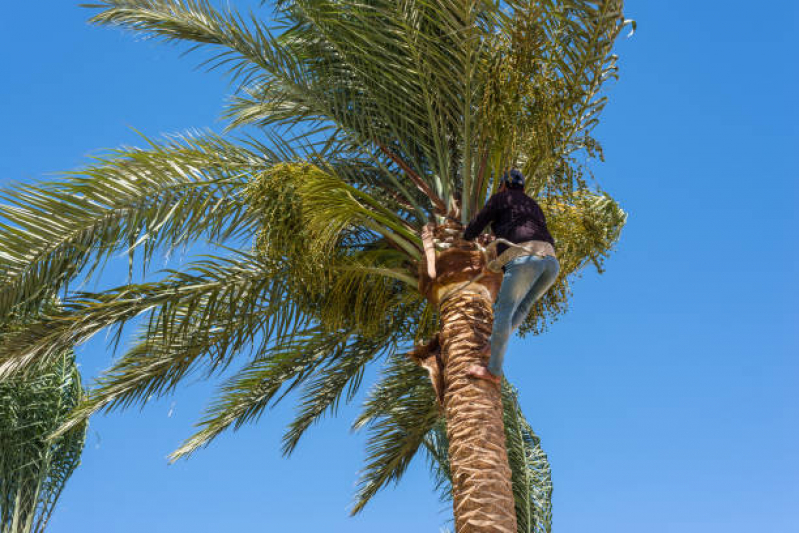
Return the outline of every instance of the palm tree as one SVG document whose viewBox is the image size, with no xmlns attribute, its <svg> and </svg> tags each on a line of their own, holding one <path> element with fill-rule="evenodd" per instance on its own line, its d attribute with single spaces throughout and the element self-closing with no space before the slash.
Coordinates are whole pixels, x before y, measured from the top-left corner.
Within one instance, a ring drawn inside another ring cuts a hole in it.
<svg viewBox="0 0 799 533">
<path fill-rule="evenodd" d="M 6 190 L 0 216 L 6 220 L 0 240 L 0 310 L 23 312 L 61 290 L 64 308 L 0 344 L 0 376 L 48 363 L 63 347 L 82 342 L 99 331 L 147 314 L 133 347 L 100 378 L 73 423 L 97 411 L 125 407 L 172 391 L 189 373 L 219 374 L 236 359 L 242 368 L 224 384 L 195 433 L 172 456 L 187 456 L 226 430 L 257 419 L 267 406 L 302 386 L 298 415 L 285 434 L 284 451 L 289 454 L 312 423 L 355 396 L 368 363 L 383 358 L 387 363 L 355 426 L 370 430 L 369 455 L 355 503 L 355 513 L 382 487 L 399 478 L 444 411 L 457 531 L 515 531 L 517 527 L 499 389 L 464 376 L 490 331 L 498 277 L 485 270 L 486 258 L 479 245 L 460 240 L 459 231 L 494 189 L 501 170 L 516 164 L 528 175 L 528 190 L 545 208 L 558 243 L 563 273 L 557 285 L 531 313 L 521 332 L 539 332 L 566 307 L 571 279 L 589 262 L 599 268 L 619 235 L 626 216 L 611 198 L 589 184 L 583 161 L 602 154 L 591 133 L 607 100 L 599 94 L 604 83 L 617 75 L 612 45 L 625 23 L 621 0 L 524 1 L 520 2 L 289 0 L 277 2 L 271 25 L 200 0 L 117 0 L 98 3 L 94 23 L 120 26 L 170 41 L 186 41 L 215 51 L 204 62 L 227 69 L 239 86 L 226 111 L 231 130 L 242 128 L 254 134 L 240 138 L 203 134 L 172 136 L 143 148 L 121 148 L 59 181 Z M 95 293 L 69 291 L 70 280 L 96 272 L 112 256 L 126 250 L 130 262 L 146 268 L 155 253 L 207 239 L 219 245 L 216 253 L 152 282 L 126 284 Z"/>
<path fill-rule="evenodd" d="M 84 396 L 73 352 L 66 349 L 41 371 L 0 381 L 0 533 L 41 533 L 45 529 L 65 485 L 79 463 L 85 440 L 87 425 L 86 421 L 54 440 L 48 440 L 49 435 L 61 426 Z M 0 335 L 8 334 L 16 325 L 6 325 Z"/>
</svg>

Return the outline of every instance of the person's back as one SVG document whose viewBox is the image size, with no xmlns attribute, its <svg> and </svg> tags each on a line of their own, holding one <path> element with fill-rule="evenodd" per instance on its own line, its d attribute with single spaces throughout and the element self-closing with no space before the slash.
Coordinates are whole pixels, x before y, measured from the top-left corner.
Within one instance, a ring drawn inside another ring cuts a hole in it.
<svg viewBox="0 0 799 533">
<path fill-rule="evenodd" d="M 554 241 L 547 228 L 544 214 L 537 202 L 526 194 L 522 187 L 508 187 L 490 197 L 486 205 L 464 231 L 464 239 L 471 240 L 481 233 L 487 224 L 491 223 L 491 229 L 496 236 L 517 244 L 530 241 L 543 241 L 554 245 Z M 501 244 L 497 246 L 497 251 L 500 255 L 508 246 Z"/>
</svg>

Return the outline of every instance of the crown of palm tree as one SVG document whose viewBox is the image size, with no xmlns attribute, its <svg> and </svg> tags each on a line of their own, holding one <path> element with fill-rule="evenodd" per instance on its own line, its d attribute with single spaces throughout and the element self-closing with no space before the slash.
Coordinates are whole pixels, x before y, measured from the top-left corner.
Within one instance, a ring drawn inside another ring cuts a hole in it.
<svg viewBox="0 0 799 533">
<path fill-rule="evenodd" d="M 370 430 L 368 463 L 363 473 L 356 511 L 383 485 L 399 478 L 420 446 L 425 445 L 440 416 L 425 372 L 401 353 L 437 331 L 437 311 L 421 289 L 424 225 L 466 223 L 496 186 L 504 169 L 517 165 L 527 177 L 527 191 L 541 202 L 558 245 L 563 274 L 549 294 L 534 308 L 521 330 L 537 332 L 566 308 L 570 279 L 590 262 L 600 269 L 627 217 L 610 197 L 589 186 L 582 160 L 602 154 L 591 133 L 606 102 L 599 90 L 617 74 L 612 44 L 625 24 L 621 0 L 509 1 L 285 0 L 276 3 L 271 27 L 253 16 L 218 10 L 204 0 L 117 0 L 98 3 L 94 23 L 120 26 L 169 41 L 186 41 L 212 50 L 205 64 L 226 69 L 239 86 L 226 111 L 231 130 L 247 126 L 257 137 L 205 134 L 172 136 L 140 148 L 121 148 L 58 181 L 5 190 L 0 208 L 0 308 L 4 314 L 35 308 L 56 292 L 65 291 L 62 308 L 0 345 L 0 376 L 46 365 L 66 347 L 146 314 L 135 344 L 97 382 L 71 424 L 99 411 L 125 407 L 171 392 L 189 373 L 219 374 L 236 360 L 241 368 L 223 384 L 197 431 L 172 457 L 185 457 L 227 429 L 257 419 L 266 407 L 301 387 L 297 416 L 284 435 L 284 450 L 290 454 L 309 425 L 355 396 L 368 363 L 382 358 L 387 362 L 355 425 Z M 218 252 L 148 283 L 131 283 L 94 293 L 69 291 L 70 280 L 94 273 L 121 251 L 145 267 L 156 253 L 206 239 L 219 245 Z"/>
</svg>

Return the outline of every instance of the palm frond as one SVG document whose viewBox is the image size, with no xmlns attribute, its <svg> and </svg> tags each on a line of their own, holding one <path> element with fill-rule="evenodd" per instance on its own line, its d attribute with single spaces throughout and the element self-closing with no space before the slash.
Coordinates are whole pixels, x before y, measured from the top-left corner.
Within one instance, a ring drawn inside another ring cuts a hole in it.
<svg viewBox="0 0 799 533">
<path fill-rule="evenodd" d="M 24 378 L 18 377 L 0 381 L 0 531 L 11 533 L 22 532 L 40 533 L 44 531 L 65 484 L 79 464 L 85 440 L 87 425 L 85 421 L 71 431 L 55 439 L 47 438 L 69 415 L 71 410 L 80 402 L 83 392 L 79 373 L 72 351 L 68 349 L 39 373 Z"/>
<path fill-rule="evenodd" d="M 615 40 L 627 22 L 623 17 L 623 0 L 579 0 L 575 2 L 516 0 L 507 3 L 512 15 L 499 35 L 492 65 L 493 82 L 485 97 L 485 118 L 490 124 L 492 143 L 489 167 L 495 176 L 511 165 L 518 165 L 530 179 L 527 188 L 535 194 L 543 190 L 556 195 L 567 194 L 586 185 L 582 160 L 575 157 L 575 152 L 582 151 L 589 157 L 602 157 L 601 148 L 590 134 L 607 102 L 601 93 L 606 82 L 617 77 L 617 58 L 612 52 Z"/>
<path fill-rule="evenodd" d="M 246 423 L 257 420 L 272 401 L 278 401 L 290 391 L 307 380 L 315 370 L 329 360 L 345 357 L 348 349 L 347 341 L 352 336 L 350 331 L 331 332 L 316 326 L 294 333 L 290 338 L 266 351 L 252 362 L 247 365 L 222 386 L 216 398 L 207 409 L 204 417 L 197 426 L 201 428 L 170 456 L 173 461 L 187 456 L 207 445 L 222 433 L 230 428 L 237 429 Z M 284 385 L 283 395 L 275 398 Z"/>
<path fill-rule="evenodd" d="M 280 62 L 269 45 L 272 40 L 270 32 L 254 16 L 246 17 L 229 8 L 224 12 L 217 10 L 206 0 L 111 0 L 84 6 L 101 10 L 89 20 L 94 24 L 119 26 L 171 42 L 184 41 L 198 46 L 209 45 L 216 48 L 216 53 L 205 62 L 210 67 L 226 67 L 231 75 L 245 84 L 251 75 L 263 70 L 270 71 Z"/>
<path fill-rule="evenodd" d="M 62 349 L 82 343 L 106 327 L 115 326 L 120 328 L 127 322 L 142 314 L 150 313 L 149 333 L 156 333 L 168 345 L 197 328 L 211 328 L 215 326 L 217 314 L 224 316 L 248 316 L 260 313 L 270 313 L 269 327 L 262 333 L 266 336 L 284 336 L 295 324 L 301 313 L 291 300 L 286 300 L 285 287 L 267 264 L 242 254 L 238 259 L 213 258 L 193 263 L 186 272 L 173 272 L 162 281 L 127 285 L 98 294 L 79 293 L 64 300 L 61 308 L 0 342 L 0 376 L 44 365 Z"/>
<path fill-rule="evenodd" d="M 348 343 L 343 353 L 335 358 L 331 358 L 321 367 L 317 369 L 313 376 L 305 385 L 298 406 L 299 412 L 289 426 L 283 438 L 283 450 L 286 455 L 291 454 L 307 429 L 329 410 L 334 415 L 343 396 L 346 403 L 351 401 L 360 387 L 366 364 L 387 352 L 391 355 L 397 335 L 389 326 L 382 337 L 372 338 L 354 337 Z"/>
<path fill-rule="evenodd" d="M 434 392 L 430 385 L 427 373 L 404 355 L 395 354 L 388 359 L 387 367 L 367 399 L 362 412 L 353 424 L 353 430 L 366 429 L 368 433 L 366 464 L 360 475 L 352 514 L 358 513 L 378 491 L 390 483 L 399 481 L 430 430 L 439 418 L 439 412 Z"/>
<path fill-rule="evenodd" d="M 88 275 L 115 253 L 127 252 L 132 266 L 135 250 L 140 248 L 145 266 L 157 249 L 172 248 L 203 237 L 220 240 L 253 233 L 255 220 L 249 213 L 247 204 L 238 193 L 251 174 L 269 167 L 269 159 L 213 135 L 176 137 L 161 143 L 151 143 L 150 149 L 127 148 L 116 150 L 82 171 L 68 174 L 66 179 L 38 185 L 21 185 L 0 194 L 0 268 L 0 315 L 17 308 L 36 309 L 47 298 L 66 285 L 82 270 Z"/>
<path fill-rule="evenodd" d="M 521 410 L 517 391 L 506 380 L 502 389 L 503 401 L 504 424 L 509 463 L 511 467 L 518 533 L 549 533 L 551 529 L 552 485 L 550 465 L 546 454 L 541 447 L 540 440 L 531 427 Z"/>
<path fill-rule="evenodd" d="M 246 110 L 239 113 L 233 124 L 243 124 L 242 115 L 263 117 L 262 124 L 296 125 L 305 122 L 331 121 L 360 138 L 360 143 L 372 143 L 373 135 L 368 131 L 369 123 L 363 119 L 369 115 L 351 106 L 344 94 L 349 94 L 346 71 L 342 76 L 335 73 L 343 70 L 339 65 L 334 69 L 326 64 L 327 79 L 322 79 L 319 73 L 309 70 L 309 64 L 320 63 L 319 48 L 313 48 L 298 35 L 290 32 L 279 39 L 253 17 L 246 19 L 231 9 L 223 13 L 213 8 L 208 2 L 201 0 L 117 0 L 92 5 L 103 10 L 91 19 L 94 23 L 121 26 L 146 34 L 163 38 L 169 41 L 181 41 L 218 47 L 216 54 L 206 62 L 213 66 L 227 66 L 232 75 L 241 79 L 243 86 L 252 81 L 253 87 L 246 90 L 258 103 L 260 111 Z M 285 24 L 296 24 L 287 18 Z"/>
<path fill-rule="evenodd" d="M 329 86 L 339 89 L 338 97 L 360 113 L 352 118 L 362 121 L 352 128 L 398 156 L 404 171 L 409 175 L 408 169 L 429 185 L 437 196 L 451 203 L 462 180 L 468 189 L 473 169 L 472 154 L 476 146 L 472 137 L 480 138 L 480 123 L 476 118 L 485 79 L 485 41 L 491 39 L 494 19 L 500 17 L 499 5 L 487 2 L 466 3 L 448 0 L 432 3 L 375 1 L 366 8 L 360 5 L 345 6 L 328 0 L 300 0 L 291 3 L 291 15 L 298 25 L 291 37 L 299 42 L 303 53 L 312 52 L 314 58 L 323 58 L 309 63 L 308 68 Z"/>
<path fill-rule="evenodd" d="M 171 327 L 170 330 L 183 329 L 183 333 L 166 338 L 158 326 L 163 320 L 158 317 L 151 319 L 147 326 L 141 328 L 138 343 L 124 354 L 112 367 L 99 376 L 80 405 L 72 412 L 68 421 L 60 427 L 57 434 L 63 433 L 99 411 L 109 412 L 139 404 L 142 408 L 151 399 L 171 394 L 184 379 L 200 371 L 207 378 L 220 373 L 230 365 L 235 357 L 248 350 L 259 353 L 265 350 L 265 342 L 270 339 L 270 322 L 282 319 L 274 314 L 285 310 L 281 307 L 264 305 L 257 312 L 241 313 L 242 307 L 218 307 L 211 320 L 190 310 L 189 306 L 185 305 L 175 313 L 175 321 L 186 322 L 188 326 Z"/>
</svg>

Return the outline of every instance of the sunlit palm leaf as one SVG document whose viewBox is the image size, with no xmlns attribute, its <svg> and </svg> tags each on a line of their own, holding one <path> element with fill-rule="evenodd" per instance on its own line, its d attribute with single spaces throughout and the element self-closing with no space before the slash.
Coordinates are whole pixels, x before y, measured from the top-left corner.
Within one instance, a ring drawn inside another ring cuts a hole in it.
<svg viewBox="0 0 799 533">
<path fill-rule="evenodd" d="M 148 333 L 158 334 L 167 345 L 189 333 L 194 328 L 212 328 L 216 325 L 218 312 L 223 316 L 237 314 L 248 316 L 275 310 L 266 334 L 281 335 L 290 330 L 301 312 L 284 299 L 284 288 L 267 265 L 255 259 L 242 256 L 238 260 L 218 258 L 196 263 L 186 272 L 173 272 L 164 281 L 129 285 L 97 294 L 80 293 L 63 301 L 62 308 L 19 332 L 8 336 L 0 346 L 0 377 L 26 367 L 44 365 L 62 349 L 84 342 L 99 331 L 110 326 L 121 326 L 140 315 L 153 311 L 148 327 Z"/>
<path fill-rule="evenodd" d="M 528 177 L 528 189 L 534 193 L 541 191 L 563 195 L 585 186 L 583 160 L 575 155 L 582 150 L 587 157 L 601 157 L 601 149 L 590 133 L 607 101 L 601 92 L 606 82 L 617 77 L 617 59 L 612 50 L 616 38 L 627 23 L 623 16 L 623 0 L 578 0 L 573 2 L 516 0 L 507 3 L 513 14 L 497 42 L 493 66 L 493 83 L 486 96 L 486 119 L 491 122 L 492 147 L 488 165 L 496 174 L 511 164 L 519 165 Z M 485 192 L 476 190 L 475 197 Z"/>
<path fill-rule="evenodd" d="M 135 405 L 143 406 L 151 399 L 170 394 L 187 376 L 201 372 L 206 378 L 219 373 L 229 366 L 234 358 L 248 351 L 261 354 L 266 348 L 265 342 L 270 339 L 270 322 L 279 321 L 283 308 L 264 304 L 257 313 L 240 314 L 242 307 L 217 307 L 212 324 L 202 315 L 190 312 L 189 306 L 184 306 L 175 314 L 188 324 L 180 335 L 171 335 L 167 338 L 152 324 L 158 324 L 160 319 L 155 317 L 148 327 L 142 328 L 139 342 L 119 359 L 113 366 L 98 377 L 88 395 L 72 413 L 69 420 L 58 431 L 63 432 L 80 423 L 96 412 L 125 408 Z"/>
<path fill-rule="evenodd" d="M 316 327 L 297 332 L 290 338 L 247 365 L 227 382 L 220 390 L 215 401 L 208 408 L 205 416 L 198 425 L 200 429 L 171 455 L 172 460 L 186 456 L 206 445 L 224 431 L 230 428 L 236 429 L 247 423 L 258 419 L 271 402 L 277 401 L 292 389 L 306 381 L 329 358 L 336 359 L 346 357 L 349 353 L 348 341 L 352 335 L 349 331 L 326 331 Z M 283 395 L 275 398 L 284 386 Z"/>
<path fill-rule="evenodd" d="M 239 193 L 249 176 L 269 167 L 270 159 L 217 137 L 177 137 L 144 150 L 133 148 L 116 150 L 93 165 L 62 180 L 38 185 L 26 185 L 3 191 L 0 198 L 5 204 L 0 206 L 0 282 L 0 315 L 22 305 L 33 310 L 87 266 L 89 272 L 114 254 L 127 250 L 132 261 L 135 248 L 142 248 L 144 265 L 158 248 L 174 247 L 202 237 L 221 240 L 253 233 L 253 219 Z"/>
<path fill-rule="evenodd" d="M 511 467 L 518 528 L 519 533 L 547 533 L 551 531 L 552 484 L 550 466 L 547 456 L 541 447 L 540 440 L 533 430 L 521 410 L 516 390 L 505 381 L 503 392 L 504 423 L 509 463 Z"/>
</svg>

